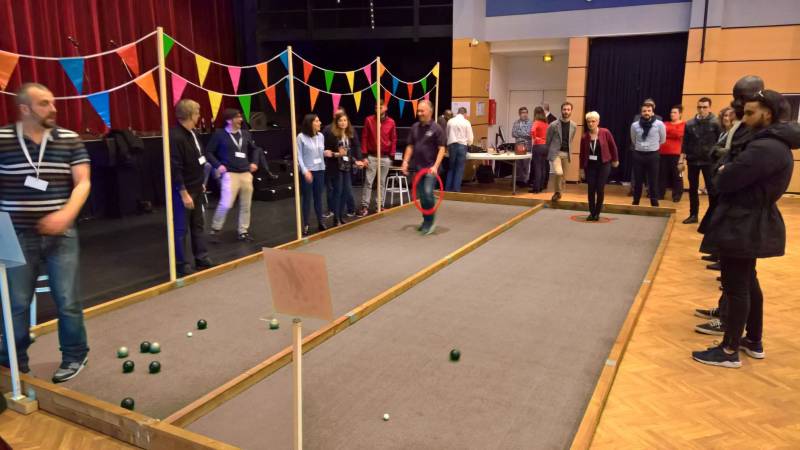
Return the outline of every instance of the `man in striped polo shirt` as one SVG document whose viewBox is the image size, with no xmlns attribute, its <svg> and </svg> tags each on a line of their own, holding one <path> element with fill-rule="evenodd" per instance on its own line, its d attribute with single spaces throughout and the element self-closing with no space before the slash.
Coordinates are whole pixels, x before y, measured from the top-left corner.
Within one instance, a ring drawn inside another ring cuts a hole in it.
<svg viewBox="0 0 800 450">
<path fill-rule="evenodd" d="M 26 260 L 26 265 L 9 269 L 8 276 L 15 338 L 20 372 L 30 372 L 28 361 L 30 305 L 38 275 L 45 270 L 49 277 L 52 296 L 57 306 L 59 335 L 62 363 L 53 376 L 53 383 L 64 382 L 76 376 L 87 363 L 88 348 L 82 306 L 78 293 L 78 238 L 74 223 L 90 191 L 90 163 L 88 153 L 76 133 L 56 126 L 55 98 L 46 86 L 34 83 L 26 83 L 18 90 L 15 101 L 18 109 L 19 122 L 0 128 L 0 210 L 9 213 Z M 5 341 L 0 358 L 0 364 L 9 367 Z"/>
</svg>

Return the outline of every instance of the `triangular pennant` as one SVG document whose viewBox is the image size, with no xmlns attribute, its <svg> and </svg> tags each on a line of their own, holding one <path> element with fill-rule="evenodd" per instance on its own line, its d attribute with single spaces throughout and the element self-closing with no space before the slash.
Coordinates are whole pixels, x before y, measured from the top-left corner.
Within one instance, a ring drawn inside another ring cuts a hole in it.
<svg viewBox="0 0 800 450">
<path fill-rule="evenodd" d="M 136 79 L 135 82 L 148 96 L 158 107 L 159 104 L 158 97 L 153 76 L 152 72 L 150 72 Z"/>
<path fill-rule="evenodd" d="M 138 57 L 137 48 L 136 44 L 132 44 L 125 47 L 118 49 L 116 52 L 120 57 L 124 63 L 131 71 L 136 76 L 140 75 L 140 71 Z"/>
<path fill-rule="evenodd" d="M 399 100 L 399 103 L 400 117 L 402 117 L 404 110 L 406 102 L 405 100 Z"/>
<path fill-rule="evenodd" d="M 276 105 L 276 97 L 275 86 L 269 86 L 271 87 L 267 87 L 265 93 L 271 106 L 273 110 L 277 112 Z"/>
<path fill-rule="evenodd" d="M 356 112 L 358 112 L 360 107 L 361 99 L 362 92 L 360 91 L 358 92 L 353 93 L 353 97 L 355 102 Z"/>
<path fill-rule="evenodd" d="M 386 105 L 388 105 L 391 99 L 391 94 L 389 91 L 385 90 L 384 91 L 384 99 L 383 103 Z"/>
<path fill-rule="evenodd" d="M 84 69 L 84 58 L 65 58 L 59 60 L 65 72 L 77 90 L 78 94 L 82 94 L 82 89 Z"/>
<path fill-rule="evenodd" d="M 5 90 L 6 87 L 11 75 L 16 67 L 18 59 L 18 55 L 2 51 L 0 51 L 0 90 Z"/>
<path fill-rule="evenodd" d="M 208 91 L 209 100 L 211 107 L 212 117 L 211 121 L 214 122 L 220 107 L 222 99 L 222 94 L 217 92 L 212 91 Z"/>
<path fill-rule="evenodd" d="M 239 95 L 238 98 L 243 111 L 244 117 L 249 124 L 250 119 L 251 107 L 251 103 L 252 99 L 250 95 Z"/>
<path fill-rule="evenodd" d="M 352 71 L 348 71 L 350 72 L 346 72 L 346 75 L 350 89 L 351 92 L 353 92 L 354 86 L 354 72 Z"/>
<path fill-rule="evenodd" d="M 392 88 L 391 92 L 394 96 L 396 94 L 397 86 L 398 88 L 399 81 L 397 78 L 393 77 L 392 78 Z"/>
<path fill-rule="evenodd" d="M 167 56 L 170 52 L 174 44 L 174 39 L 171 38 L 171 37 L 164 33 L 163 36 L 163 47 L 164 57 L 166 58 Z"/>
<path fill-rule="evenodd" d="M 228 66 L 228 70 L 231 80 L 233 87 L 234 93 L 237 93 L 240 80 L 241 71 L 241 67 L 232 66 Z"/>
<path fill-rule="evenodd" d="M 426 101 L 430 101 L 430 93 L 428 92 L 426 92 L 424 96 L 424 98 Z"/>
<path fill-rule="evenodd" d="M 378 83 L 377 82 L 373 84 L 372 84 L 371 88 L 376 101 L 379 99 L 378 87 Z"/>
<path fill-rule="evenodd" d="M 415 118 L 417 115 L 418 100 L 413 100 L 411 101 L 412 105 Z"/>
<path fill-rule="evenodd" d="M 285 80 L 285 88 L 287 95 L 287 97 L 291 97 L 290 80 L 291 79 L 287 77 Z"/>
<path fill-rule="evenodd" d="M 175 106 L 181 98 L 183 92 L 187 84 L 187 80 L 186 80 L 178 75 L 173 73 L 171 78 L 172 84 L 173 107 Z"/>
<path fill-rule="evenodd" d="M 303 61 L 303 76 L 304 82 L 308 82 L 309 77 L 313 69 L 313 64 L 307 61 Z"/>
<path fill-rule="evenodd" d="M 372 84 L 372 80 L 371 65 L 370 66 L 364 67 L 364 69 L 363 70 L 367 78 L 369 84 Z"/>
<path fill-rule="evenodd" d="M 432 70 L 433 75 L 438 79 L 439 77 L 439 63 L 437 63 Z"/>
<path fill-rule="evenodd" d="M 309 87 L 309 92 L 310 100 L 311 110 L 313 110 L 319 94 L 319 90 L 315 88 L 311 87 Z"/>
<path fill-rule="evenodd" d="M 195 55 L 196 63 L 198 72 L 199 84 L 202 86 L 204 83 L 210 64 L 210 60 L 200 55 Z"/>
<path fill-rule="evenodd" d="M 407 83 L 408 97 L 411 98 L 413 94 L 413 84 L 411 83 Z"/>
<path fill-rule="evenodd" d="M 379 81 L 383 74 L 385 69 L 383 65 L 381 64 L 379 64 L 378 67 L 378 80 L 379 78 Z"/>
<path fill-rule="evenodd" d="M 268 83 L 268 70 L 267 63 L 261 63 L 256 66 L 257 71 L 264 87 L 266 88 L 269 86 Z"/>
<path fill-rule="evenodd" d="M 334 74 L 335 73 L 329 70 L 324 70 L 324 74 L 326 86 L 326 91 L 330 91 L 331 89 L 331 85 L 333 80 Z"/>
<path fill-rule="evenodd" d="M 423 92 L 427 92 L 427 78 L 423 78 L 421 81 L 422 89 L 423 87 Z"/>
<path fill-rule="evenodd" d="M 89 95 L 87 98 L 100 117 L 101 117 L 107 127 L 111 129 L 110 115 L 109 100 L 109 96 L 108 92 L 100 92 L 100 93 Z"/>
<path fill-rule="evenodd" d="M 332 94 L 332 99 L 333 109 L 334 113 L 335 113 L 339 106 L 341 97 L 341 94 Z"/>
<path fill-rule="evenodd" d="M 287 71 L 288 69 L 288 50 L 282 53 L 279 58 Z"/>
</svg>

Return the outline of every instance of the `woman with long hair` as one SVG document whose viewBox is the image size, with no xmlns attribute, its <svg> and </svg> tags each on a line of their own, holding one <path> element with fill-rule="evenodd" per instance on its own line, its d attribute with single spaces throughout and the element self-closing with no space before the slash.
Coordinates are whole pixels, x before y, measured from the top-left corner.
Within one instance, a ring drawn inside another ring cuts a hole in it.
<svg viewBox="0 0 800 450">
<path fill-rule="evenodd" d="M 333 191 L 331 210 L 334 215 L 334 226 L 345 223 L 344 219 L 346 210 L 347 199 L 352 197 L 352 167 L 363 167 L 363 159 L 358 138 L 347 115 L 344 111 L 340 111 L 334 117 L 333 124 L 324 136 L 326 156 L 325 160 L 326 170 L 326 177 L 330 177 Z"/>
<path fill-rule="evenodd" d="M 303 234 L 308 236 L 309 230 L 309 220 L 312 198 L 319 231 L 323 231 L 328 228 L 323 224 L 322 211 L 322 199 L 325 188 L 325 168 L 324 157 L 329 152 L 325 150 L 323 134 L 320 132 L 321 122 L 316 114 L 311 113 L 305 116 L 301 125 L 301 132 L 297 135 L 298 155 L 298 162 L 299 170 L 303 178 L 301 185 L 302 202 Z"/>
<path fill-rule="evenodd" d="M 531 128 L 532 156 L 531 164 L 530 187 L 529 192 L 534 193 L 538 193 L 545 189 L 547 181 L 547 171 L 549 171 L 549 165 L 547 159 L 548 151 L 546 145 L 546 136 L 548 124 L 546 115 L 543 107 L 537 105 L 534 109 L 533 124 Z"/>
</svg>

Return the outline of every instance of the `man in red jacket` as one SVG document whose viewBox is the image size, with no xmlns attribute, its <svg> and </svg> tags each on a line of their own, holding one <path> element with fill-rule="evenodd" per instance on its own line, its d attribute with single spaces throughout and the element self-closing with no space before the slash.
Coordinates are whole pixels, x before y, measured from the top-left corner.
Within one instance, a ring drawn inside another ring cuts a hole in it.
<svg viewBox="0 0 800 450">
<path fill-rule="evenodd" d="M 363 152 L 367 154 L 365 183 L 362 190 L 361 208 L 358 214 L 360 218 L 368 215 L 371 199 L 372 189 L 377 173 L 377 165 L 380 163 L 381 177 L 378 189 L 384 190 L 389 169 L 396 150 L 397 136 L 395 123 L 393 119 L 387 116 L 387 106 L 379 103 L 376 109 L 376 114 L 366 118 L 362 133 L 361 143 Z M 377 158 L 377 130 L 376 117 L 377 113 L 380 113 L 381 128 L 380 132 L 381 146 L 380 162 Z"/>
</svg>

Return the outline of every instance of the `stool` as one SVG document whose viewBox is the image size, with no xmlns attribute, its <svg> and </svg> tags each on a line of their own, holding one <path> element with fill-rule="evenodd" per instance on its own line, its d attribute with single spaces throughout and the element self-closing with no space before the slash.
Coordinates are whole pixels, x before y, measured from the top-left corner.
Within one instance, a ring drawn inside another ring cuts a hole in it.
<svg viewBox="0 0 800 450">
<path fill-rule="evenodd" d="M 387 178 L 383 194 L 384 207 L 386 207 L 387 193 L 392 195 L 391 196 L 390 206 L 394 204 L 394 195 L 398 193 L 400 200 L 400 205 L 404 205 L 404 193 L 407 197 L 410 204 L 411 200 L 407 177 L 402 174 L 402 170 L 399 168 L 389 168 L 389 175 Z"/>
</svg>

